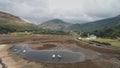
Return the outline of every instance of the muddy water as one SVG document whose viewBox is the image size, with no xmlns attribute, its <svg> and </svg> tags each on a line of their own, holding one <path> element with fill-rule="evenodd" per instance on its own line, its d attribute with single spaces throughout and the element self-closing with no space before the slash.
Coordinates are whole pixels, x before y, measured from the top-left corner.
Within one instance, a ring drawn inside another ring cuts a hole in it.
<svg viewBox="0 0 120 68">
<path fill-rule="evenodd" d="M 33 50 L 29 51 L 25 53 L 22 54 L 23 57 L 29 59 L 29 60 L 33 60 L 43 62 L 47 62 L 58 63 L 62 63 L 75 62 L 80 62 L 85 61 L 85 56 L 81 53 L 72 52 L 68 51 L 52 51 L 54 50 L 48 51 L 31 51 Z M 61 58 L 56 57 L 56 58 L 53 59 L 52 56 L 54 53 L 57 57 L 58 54 L 62 56 Z"/>
<path fill-rule="evenodd" d="M 44 50 L 38 50 L 32 49 L 27 46 L 30 44 L 26 43 L 22 43 L 18 44 L 15 44 L 11 49 L 10 47 L 10 51 L 20 54 L 23 58 L 34 61 L 44 62 L 55 63 L 69 63 L 82 62 L 89 59 L 94 59 L 98 57 L 99 53 L 94 51 L 89 50 L 79 47 L 78 48 L 75 44 L 71 44 L 68 46 L 74 46 L 74 50 L 75 49 L 80 51 L 75 52 L 77 51 L 73 51 L 66 49 L 58 49 Z M 53 59 L 52 55 L 53 57 L 53 55 L 57 56 Z M 61 57 L 60 59 L 58 56 L 59 54 Z"/>
<path fill-rule="evenodd" d="M 71 63 L 76 62 L 81 62 L 86 60 L 86 58 L 84 54 L 79 52 L 73 52 L 69 50 L 35 50 L 20 46 L 15 46 L 11 48 L 10 47 L 10 51 L 12 51 L 20 54 L 22 57 L 27 59 L 30 60 L 42 62 L 58 63 L 69 63 L 67 62 Z M 52 56 L 55 55 L 57 56 L 53 59 Z M 58 58 L 58 55 L 62 56 L 60 57 L 62 58 Z M 25 53 L 24 51 L 25 49 Z"/>
</svg>

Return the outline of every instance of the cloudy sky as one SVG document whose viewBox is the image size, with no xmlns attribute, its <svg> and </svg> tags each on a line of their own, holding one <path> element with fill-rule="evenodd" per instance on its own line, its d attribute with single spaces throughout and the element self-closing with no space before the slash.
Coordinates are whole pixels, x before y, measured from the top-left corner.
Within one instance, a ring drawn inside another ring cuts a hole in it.
<svg viewBox="0 0 120 68">
<path fill-rule="evenodd" d="M 61 19 L 65 21 L 71 22 L 75 21 L 73 22 L 77 23 L 75 22 L 80 23 L 92 21 L 103 19 L 116 16 L 120 14 L 120 0 L 0 0 L 0 11 L 3 11 L 13 14 L 22 18 L 33 23 L 41 23 L 48 20 L 53 19 Z"/>
</svg>

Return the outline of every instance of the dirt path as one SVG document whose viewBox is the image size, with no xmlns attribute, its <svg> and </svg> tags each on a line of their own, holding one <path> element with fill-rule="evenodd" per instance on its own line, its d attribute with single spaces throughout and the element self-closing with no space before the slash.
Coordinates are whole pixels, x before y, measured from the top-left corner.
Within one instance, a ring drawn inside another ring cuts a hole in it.
<svg viewBox="0 0 120 68">
<path fill-rule="evenodd" d="M 18 68 L 20 66 L 16 64 L 18 63 L 16 62 L 9 56 L 8 51 L 9 45 L 7 44 L 2 44 L 4 45 L 0 45 L 0 57 L 2 61 L 2 63 L 4 63 L 7 68 Z"/>
</svg>

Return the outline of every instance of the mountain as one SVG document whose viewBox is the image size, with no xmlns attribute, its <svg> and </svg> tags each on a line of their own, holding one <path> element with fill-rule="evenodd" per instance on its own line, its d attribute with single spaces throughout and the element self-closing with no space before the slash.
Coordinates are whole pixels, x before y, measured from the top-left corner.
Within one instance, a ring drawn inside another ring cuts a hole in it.
<svg viewBox="0 0 120 68">
<path fill-rule="evenodd" d="M 20 18 L 11 14 L 3 12 L 0 11 L 0 24 L 4 23 L 5 24 L 13 24 L 24 25 L 28 26 L 26 25 L 32 25 L 30 23 L 26 22 Z"/>
<path fill-rule="evenodd" d="M 35 26 L 34 25 L 27 22 L 26 22 L 20 18 L 11 14 L 5 12 L 1 12 L 0 10 L 0 33 L 7 33 L 17 31 L 22 31 L 32 29 L 30 28 Z"/>
<path fill-rule="evenodd" d="M 54 19 L 43 23 L 39 25 L 39 27 L 45 29 L 59 30 L 63 29 L 62 30 L 72 31 L 70 30 L 76 31 L 89 32 L 90 31 L 99 30 L 104 28 L 108 28 L 116 26 L 120 24 L 120 15 L 115 17 L 114 17 L 101 20 L 90 22 L 83 24 L 73 24 L 65 22 L 59 19 Z"/>
<path fill-rule="evenodd" d="M 57 30 L 60 31 L 60 30 L 65 30 L 66 31 L 67 30 L 67 31 L 70 31 L 73 30 L 73 31 L 91 32 L 93 31 L 99 35 L 100 34 L 101 35 L 101 33 L 104 33 L 104 35 L 106 35 L 109 36 L 109 34 L 116 36 L 115 35 L 119 35 L 120 32 L 119 31 L 120 28 L 119 27 L 120 27 L 120 15 L 112 18 L 107 18 L 107 19 L 99 20 L 99 21 L 89 22 L 84 24 L 71 24 L 71 23 L 66 22 L 59 19 L 48 20 L 50 20 L 41 24 L 36 26 L 36 25 L 29 23 L 23 20 L 19 17 L 18 16 L 14 16 L 15 15 L 9 14 L 9 13 L 2 12 L 0 11 L 0 35 L 1 33 L 9 33 L 9 32 L 19 32 L 19 31 L 32 31 L 32 32 L 37 32 L 38 31 L 38 32 L 44 32 L 45 31 L 44 29 L 48 29 L 48 30 L 46 30 L 47 33 L 50 32 L 51 30 Z M 108 35 L 107 34 L 105 34 L 105 32 L 109 33 Z M 44 30 L 44 31 L 41 31 L 41 30 Z M 114 34 L 111 34 L 111 33 L 114 33 Z M 109 32 L 111 32 L 110 34 Z M 42 28 L 42 29 L 39 29 Z M 102 32 L 100 33 L 100 32 Z M 118 26 L 119 25 L 119 26 Z"/>
<path fill-rule="evenodd" d="M 84 31 L 84 32 L 88 31 L 92 31 L 102 29 L 105 27 L 107 27 L 107 28 L 116 26 L 120 24 L 120 15 L 112 18 L 109 18 L 97 21 L 85 23 L 86 24 L 74 24 L 67 28 L 67 29 L 71 30 Z"/>
<path fill-rule="evenodd" d="M 59 19 L 54 19 L 43 23 L 39 25 L 39 27 L 45 29 L 58 30 L 62 30 L 72 25 L 72 24 L 65 22 Z"/>
<path fill-rule="evenodd" d="M 109 28 L 104 28 L 100 30 L 96 30 L 91 33 L 94 34 L 100 37 L 106 37 L 113 38 L 120 37 L 120 23 L 119 25 Z"/>
</svg>

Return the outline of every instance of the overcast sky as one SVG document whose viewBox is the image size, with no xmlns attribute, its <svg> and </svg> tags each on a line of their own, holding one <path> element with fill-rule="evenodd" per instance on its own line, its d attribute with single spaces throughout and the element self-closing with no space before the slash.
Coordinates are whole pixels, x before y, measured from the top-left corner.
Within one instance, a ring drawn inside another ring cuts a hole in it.
<svg viewBox="0 0 120 68">
<path fill-rule="evenodd" d="M 78 23 L 93 21 L 101 19 L 103 19 L 116 16 L 120 14 L 120 0 L 0 0 L 0 11 L 4 11 L 15 15 L 20 17 L 33 23 L 39 23 L 43 22 L 47 20 L 54 19 L 61 19 L 67 21 L 79 21 Z"/>
</svg>

